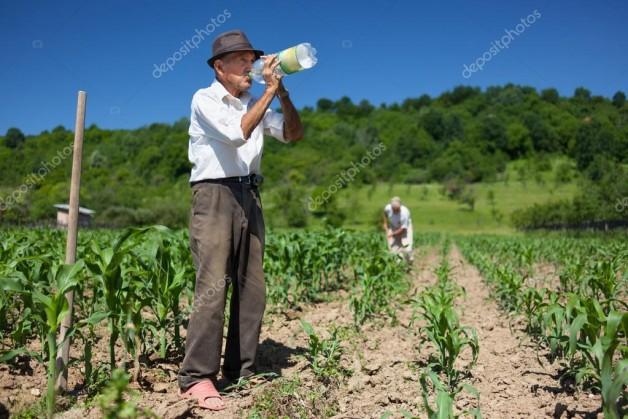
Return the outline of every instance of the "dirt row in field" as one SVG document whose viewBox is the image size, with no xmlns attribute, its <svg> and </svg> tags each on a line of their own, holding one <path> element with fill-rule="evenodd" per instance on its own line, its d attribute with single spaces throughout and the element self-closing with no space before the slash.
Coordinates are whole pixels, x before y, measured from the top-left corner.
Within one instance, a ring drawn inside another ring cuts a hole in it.
<svg viewBox="0 0 628 419">
<path fill-rule="evenodd" d="M 353 320 L 349 305 L 349 294 L 342 293 L 332 301 L 306 306 L 302 312 L 290 312 L 269 316 L 262 330 L 258 365 L 261 372 L 273 372 L 286 379 L 298 377 L 304 387 L 315 393 L 326 391 L 323 402 L 335 409 L 337 418 L 380 418 L 387 410 L 399 418 L 401 409 L 420 416 L 420 389 L 416 379 L 418 375 L 409 366 L 415 364 L 420 356 L 416 349 L 417 340 L 407 329 L 412 312 L 407 304 L 397 313 L 399 324 L 394 326 L 384 322 L 369 323 L 357 334 L 348 336 L 343 342 L 346 351 L 341 363 L 352 370 L 352 375 L 342 385 L 328 389 L 318 383 L 308 367 L 304 357 L 307 346 L 307 339 L 299 320 L 302 319 L 312 324 L 319 335 L 326 337 L 332 327 L 344 327 L 351 331 Z M 233 392 L 226 397 L 227 409 L 219 413 L 210 413 L 194 408 L 188 403 L 181 403 L 176 396 L 176 382 L 172 382 L 166 394 L 143 394 L 143 402 L 161 416 L 169 418 L 192 416 L 197 417 L 246 417 L 250 412 L 257 397 L 275 382 L 276 378 L 249 390 Z M 415 263 L 412 293 L 434 280 L 432 271 L 438 259 L 434 250 Z M 316 412 L 312 412 L 312 417 L 317 417 Z"/>
<path fill-rule="evenodd" d="M 560 384 L 560 368 L 557 362 L 550 364 L 542 352 L 538 354 L 536 346 L 509 317 L 499 310 L 495 302 L 489 298 L 489 292 L 478 270 L 464 260 L 458 249 L 454 247 L 450 257 L 453 270 L 452 275 L 458 283 L 466 289 L 466 297 L 460 301 L 461 320 L 464 325 L 474 327 L 477 331 L 480 344 L 480 352 L 478 362 L 473 371 L 473 385 L 479 390 L 482 415 L 486 418 L 524 418 L 603 417 L 600 411 L 601 401 L 599 395 L 575 392 L 567 383 Z"/>
<path fill-rule="evenodd" d="M 156 362 L 144 370 L 142 381 L 134 386 L 137 403 L 164 418 L 218 418 L 247 417 L 265 394 L 276 392 L 274 386 L 285 380 L 299 379 L 298 396 L 286 400 L 287 404 L 301 404 L 310 411 L 310 417 L 319 417 L 329 408 L 335 412 L 335 418 L 379 418 L 388 411 L 397 419 L 405 411 L 417 417 L 426 417 L 422 404 L 418 369 L 427 359 L 427 349 L 419 350 L 418 339 L 408 327 L 412 313 L 410 304 L 402 305 L 397 312 L 398 323 L 393 325 L 385 321 L 368 322 L 359 332 L 351 332 L 352 319 L 347 292 L 340 292 L 333 300 L 303 307 L 303 311 L 293 311 L 266 315 L 260 342 L 258 365 L 261 373 L 272 373 L 277 376 L 244 389 L 229 392 L 226 396 L 227 409 L 217 414 L 194 408 L 194 403 L 180 400 L 176 380 L 180 359 Z M 599 396 L 571 392 L 559 383 L 558 365 L 538 364 L 535 346 L 515 327 L 513 336 L 509 327 L 509 320 L 488 297 L 488 291 L 478 271 L 461 257 L 455 246 L 450 256 L 453 278 L 466 289 L 466 297 L 458 301 L 462 325 L 476 327 L 480 342 L 480 357 L 469 381 L 481 392 L 481 410 L 484 418 L 596 417 L 600 403 Z M 333 326 L 344 329 L 342 365 L 352 370 L 352 376 L 337 385 L 323 386 L 314 376 L 305 359 L 307 340 L 300 323 L 300 318 L 311 323 L 319 335 L 326 337 Z M 45 370 L 33 361 L 30 370 L 19 372 L 0 364 L 0 404 L 12 412 L 38 400 L 45 391 Z M 434 270 L 440 262 L 440 256 L 435 248 L 416 258 L 412 273 L 412 294 L 435 282 Z M 101 417 L 98 407 L 81 405 L 85 398 L 79 397 L 79 404 L 58 417 L 69 418 Z M 106 342 L 103 338 L 99 345 L 95 360 L 107 362 Z M 81 375 L 76 366 L 71 372 L 70 387 Z M 307 394 L 318 395 L 315 402 L 300 397 Z M 472 403 L 463 397 L 459 405 Z M 285 412 L 294 411 L 292 407 L 286 406 Z M 82 349 L 74 346 L 73 351 Z"/>
<path fill-rule="evenodd" d="M 388 411 L 399 417 L 401 409 L 420 416 L 420 390 L 417 380 L 418 374 L 413 366 L 423 358 L 417 350 L 417 338 L 408 331 L 412 311 L 409 305 L 402 305 L 397 313 L 398 324 L 394 326 L 384 320 L 367 323 L 359 333 L 352 330 L 352 315 L 349 305 L 349 295 L 342 291 L 331 301 L 305 306 L 303 310 L 267 315 L 263 326 L 258 356 L 258 366 L 261 373 L 273 373 L 282 379 L 298 378 L 303 387 L 314 394 L 325 392 L 319 403 L 323 409 L 330 406 L 336 413 L 336 417 L 377 418 Z M 139 406 L 149 409 L 160 417 L 167 418 L 202 417 L 246 417 L 261 394 L 280 379 L 273 378 L 248 388 L 230 392 L 226 395 L 227 409 L 219 413 L 213 413 L 195 408 L 194 403 L 179 399 L 176 379 L 180 358 L 154 363 L 143 369 L 141 383 L 132 383 Z M 307 339 L 300 323 L 300 318 L 311 323 L 319 335 L 326 337 L 333 326 L 343 328 L 347 333 L 343 341 L 344 352 L 342 365 L 352 370 L 351 376 L 340 384 L 326 388 L 313 376 L 305 358 Z M 45 392 L 45 368 L 32 360 L 24 371 L 19 371 L 0 364 L 0 409 L 0 418 L 9 416 L 6 412 L 16 412 L 40 400 Z M 411 295 L 434 281 L 433 270 L 439 259 L 434 249 L 422 257 L 418 257 L 413 268 Z M 62 418 L 101 417 L 100 411 L 93 402 L 84 406 L 85 396 L 79 394 L 77 406 L 57 415 Z M 94 364 L 107 363 L 107 339 L 101 339 L 95 349 Z M 69 387 L 74 389 L 81 377 L 79 364 L 70 369 Z M 79 342 L 73 342 L 72 354 L 81 354 Z"/>
</svg>

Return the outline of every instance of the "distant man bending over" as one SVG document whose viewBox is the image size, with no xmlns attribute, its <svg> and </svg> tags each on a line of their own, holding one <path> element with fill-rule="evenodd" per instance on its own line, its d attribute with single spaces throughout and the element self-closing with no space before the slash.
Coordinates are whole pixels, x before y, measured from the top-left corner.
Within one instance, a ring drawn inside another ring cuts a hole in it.
<svg viewBox="0 0 628 419">
<path fill-rule="evenodd" d="M 408 262 L 413 262 L 412 246 L 413 244 L 413 233 L 411 217 L 409 209 L 402 205 L 399 197 L 393 197 L 390 202 L 384 207 L 383 225 L 387 238 L 388 247 L 391 252 L 399 254 Z"/>
</svg>

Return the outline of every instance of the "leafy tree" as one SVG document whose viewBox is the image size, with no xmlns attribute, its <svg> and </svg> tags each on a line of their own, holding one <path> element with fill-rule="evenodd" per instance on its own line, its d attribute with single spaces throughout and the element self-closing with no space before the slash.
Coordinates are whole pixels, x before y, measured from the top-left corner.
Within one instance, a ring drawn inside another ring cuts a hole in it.
<svg viewBox="0 0 628 419">
<path fill-rule="evenodd" d="M 334 107 L 338 115 L 342 117 L 352 116 L 356 115 L 356 107 L 348 96 L 344 96 L 334 103 Z"/>
<path fill-rule="evenodd" d="M 483 89 L 461 85 L 432 98 L 425 94 L 375 108 L 366 99 L 356 103 L 346 96 L 334 101 L 321 97 L 315 109 L 305 108 L 300 111 L 305 130 L 305 140 L 295 144 L 285 144 L 270 138 L 265 139 L 262 167 L 266 208 L 279 225 L 288 218 L 299 224 L 307 223 L 307 192 L 316 187 L 326 188 L 337 181 L 337 176 L 351 168 L 350 184 L 443 182 L 456 177 L 467 183 L 507 177 L 503 172 L 507 161 L 549 153 L 554 157 L 567 154 L 577 163 L 568 174 L 553 174 L 554 182 L 585 178 L 594 184 L 604 182 L 608 164 L 628 163 L 628 110 L 623 92 L 619 92 L 611 99 L 595 96 L 582 87 L 570 98 L 561 98 L 555 89 L 546 89 L 538 93 L 533 87 L 508 84 Z M 93 124 L 86 129 L 81 198 L 81 204 L 97 211 L 96 222 L 112 225 L 159 222 L 174 226 L 185 226 L 189 215 L 189 164 L 187 157 L 189 119 L 183 117 L 172 124 L 157 123 L 132 130 L 104 130 Z M 0 215 L 0 221 L 27 222 L 53 219 L 52 204 L 67 200 L 71 158 L 57 156 L 72 144 L 72 132 L 61 126 L 27 138 L 15 127 L 0 140 L 0 186 L 5 195 L 25 182 L 27 178 L 45 167 L 41 180 L 27 190 L 16 204 Z M 538 178 L 538 168 L 522 167 L 522 180 Z M 579 207 L 582 214 L 591 214 L 598 201 L 585 205 L 583 200 Z M 300 173 L 300 180 L 290 180 L 289 171 Z M 293 211 L 289 217 L 282 210 Z"/>
<path fill-rule="evenodd" d="M 421 115 L 420 123 L 429 134 L 437 141 L 441 141 L 445 138 L 445 134 L 446 130 L 443 112 L 437 109 L 430 108 Z"/>
<path fill-rule="evenodd" d="M 492 114 L 490 114 L 483 118 L 481 124 L 482 130 L 481 132 L 483 137 L 488 143 L 488 147 L 491 152 L 499 149 L 504 150 L 507 148 L 508 143 L 508 139 L 505 127 L 503 121 Z"/>
<path fill-rule="evenodd" d="M 611 135 L 608 130 L 603 130 L 602 124 L 597 121 L 591 121 L 589 122 L 584 122 L 579 129 L 576 135 L 576 144 L 574 150 L 574 157 L 576 160 L 578 169 L 582 171 L 588 168 L 596 156 L 601 156 L 610 152 L 610 148 L 612 141 Z"/>
<path fill-rule="evenodd" d="M 628 194 L 628 171 L 618 164 L 597 155 L 589 170 L 591 179 L 583 183 L 579 193 L 572 199 L 533 205 L 527 208 L 514 211 L 512 215 L 512 222 L 518 229 L 530 229 L 568 227 L 594 227 L 603 228 L 613 222 L 628 222 L 628 210 L 622 210 L 621 202 Z"/>
<path fill-rule="evenodd" d="M 321 112 L 327 112 L 332 111 L 334 106 L 334 102 L 329 99 L 323 98 L 322 98 L 317 101 L 317 110 Z"/>
<path fill-rule="evenodd" d="M 626 101 L 626 97 L 624 93 L 625 92 L 619 91 L 614 94 L 614 95 L 612 99 L 613 105 L 617 108 L 622 108 L 624 105 Z"/>
<path fill-rule="evenodd" d="M 552 152 L 557 150 L 557 138 L 548 125 L 546 121 L 539 113 L 528 111 L 523 115 L 523 122 L 529 131 L 535 151 L 548 151 Z"/>
<path fill-rule="evenodd" d="M 364 99 L 359 102 L 359 103 L 357 107 L 357 111 L 356 114 L 361 117 L 368 117 L 374 109 L 374 105 L 373 107 L 368 100 Z"/>
<path fill-rule="evenodd" d="M 25 137 L 23 133 L 17 128 L 9 128 L 5 135 L 4 143 L 6 147 L 14 149 L 19 147 L 25 142 Z"/>
<path fill-rule="evenodd" d="M 556 104 L 559 103 L 560 96 L 559 95 L 558 91 L 554 88 L 548 88 L 550 89 L 545 89 L 541 91 L 541 98 L 545 101 L 552 104 Z"/>
<path fill-rule="evenodd" d="M 507 142 L 504 148 L 508 155 L 512 158 L 522 157 L 530 153 L 534 148 L 529 131 L 525 125 L 518 121 L 513 121 L 506 129 Z"/>
<path fill-rule="evenodd" d="M 587 101 L 591 100 L 591 94 L 589 90 L 583 87 L 579 87 L 575 89 L 574 94 L 574 99 L 582 101 Z"/>
<path fill-rule="evenodd" d="M 445 103 L 449 105 L 457 105 L 462 103 L 466 100 L 470 98 L 481 94 L 481 90 L 479 88 L 468 86 L 457 86 L 450 92 L 446 92 L 441 95 L 440 99 Z"/>
<path fill-rule="evenodd" d="M 418 111 L 422 108 L 429 106 L 431 102 L 431 99 L 429 95 L 424 94 L 418 98 L 408 98 L 403 101 L 401 107 L 405 111 Z"/>
</svg>

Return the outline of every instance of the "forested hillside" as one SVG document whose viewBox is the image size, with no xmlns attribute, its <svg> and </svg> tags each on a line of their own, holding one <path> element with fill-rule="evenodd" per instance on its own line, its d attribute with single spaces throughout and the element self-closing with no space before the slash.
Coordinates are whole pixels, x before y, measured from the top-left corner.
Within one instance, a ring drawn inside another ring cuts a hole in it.
<svg viewBox="0 0 628 419">
<path fill-rule="evenodd" d="M 515 220 L 521 228 L 564 223 L 577 224 L 584 219 L 625 219 L 628 211 L 612 210 L 616 203 L 628 196 L 625 166 L 628 162 L 628 109 L 624 93 L 618 92 L 610 99 L 592 95 L 586 88 L 577 88 L 572 97 L 560 97 L 555 88 L 538 91 L 533 87 L 510 85 L 482 89 L 461 86 L 433 98 L 426 95 L 392 104 L 374 105 L 365 100 L 355 103 L 345 96 L 337 101 L 320 98 L 315 109 L 307 107 L 300 111 L 305 127 L 305 139 L 297 144 L 285 145 L 268 138 L 262 168 L 266 179 L 264 188 L 274 200 L 284 201 L 295 211 L 308 211 L 307 200 L 314 192 L 335 183 L 342 188 L 379 182 L 416 184 L 439 181 L 446 185 L 463 185 L 502 179 L 508 161 L 526 158 L 541 165 L 548 157 L 565 156 L 575 164 L 564 163 L 560 171 L 568 180 L 577 176 L 583 196 L 578 202 L 561 202 L 560 213 L 564 215 L 576 205 L 588 205 L 585 211 L 568 218 L 555 217 L 538 222 L 549 209 L 519 213 Z M 184 118 L 172 124 L 154 124 L 133 130 L 103 130 L 94 125 L 87 127 L 85 133 L 81 205 L 96 210 L 98 223 L 110 225 L 157 223 L 185 225 L 189 208 L 187 145 L 188 120 Z M 18 128 L 12 128 L 0 140 L 0 221 L 13 223 L 51 219 L 54 213 L 53 204 L 67 201 L 72 132 L 61 126 L 34 136 L 24 136 Z"/>
</svg>

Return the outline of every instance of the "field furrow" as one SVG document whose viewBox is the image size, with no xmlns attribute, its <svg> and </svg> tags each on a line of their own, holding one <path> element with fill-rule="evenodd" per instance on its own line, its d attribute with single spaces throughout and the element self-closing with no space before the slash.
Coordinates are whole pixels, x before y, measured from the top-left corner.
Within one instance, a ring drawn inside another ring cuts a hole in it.
<svg viewBox="0 0 628 419">
<path fill-rule="evenodd" d="M 537 346 L 520 329 L 506 313 L 499 309 L 495 301 L 490 297 L 488 289 L 477 269 L 468 263 L 462 256 L 458 248 L 454 247 L 450 256 L 453 269 L 453 275 L 458 284 L 465 288 L 466 294 L 459 302 L 465 324 L 474 327 L 477 331 L 480 343 L 480 353 L 478 362 L 473 371 L 473 385 L 480 391 L 482 416 L 488 419 L 546 417 L 597 417 L 600 412 L 600 396 L 584 392 L 574 392 L 572 388 L 560 382 L 561 371 L 558 363 L 549 363 L 542 352 L 537 354 Z"/>
</svg>

